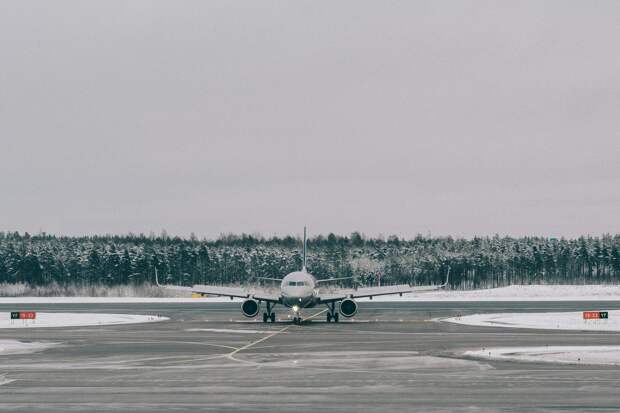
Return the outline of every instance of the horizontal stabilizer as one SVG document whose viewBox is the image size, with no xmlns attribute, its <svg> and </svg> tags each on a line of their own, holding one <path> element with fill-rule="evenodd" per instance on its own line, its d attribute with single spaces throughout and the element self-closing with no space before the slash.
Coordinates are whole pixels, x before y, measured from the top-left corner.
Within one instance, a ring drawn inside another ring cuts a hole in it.
<svg viewBox="0 0 620 413">
<path fill-rule="evenodd" d="M 321 283 L 325 283 L 329 282 L 345 280 L 353 279 L 355 277 L 341 277 L 339 278 L 333 278 L 318 280 L 316 282 L 317 284 Z"/>
</svg>

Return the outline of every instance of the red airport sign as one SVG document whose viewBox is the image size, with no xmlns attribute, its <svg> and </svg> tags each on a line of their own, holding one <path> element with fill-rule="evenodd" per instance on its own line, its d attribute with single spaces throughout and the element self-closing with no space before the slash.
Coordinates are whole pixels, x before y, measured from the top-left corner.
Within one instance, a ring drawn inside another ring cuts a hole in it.
<svg viewBox="0 0 620 413">
<path fill-rule="evenodd" d="M 36 319 L 36 312 L 31 311 L 27 311 L 25 312 L 11 312 L 11 319 L 25 319 L 23 320 L 30 319 Z"/>
<path fill-rule="evenodd" d="M 608 319 L 608 312 L 596 311 L 584 311 L 583 314 L 583 318 L 584 320 L 591 319 Z"/>
<path fill-rule="evenodd" d="M 36 312 L 32 312 L 31 311 L 27 312 L 20 312 L 20 319 L 36 319 Z"/>
</svg>

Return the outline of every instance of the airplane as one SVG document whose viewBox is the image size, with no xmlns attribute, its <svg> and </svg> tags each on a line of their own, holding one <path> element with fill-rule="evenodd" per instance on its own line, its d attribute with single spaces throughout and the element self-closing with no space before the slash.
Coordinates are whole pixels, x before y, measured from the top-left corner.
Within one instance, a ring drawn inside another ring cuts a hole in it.
<svg viewBox="0 0 620 413">
<path fill-rule="evenodd" d="M 304 226 L 303 251 L 303 262 L 301 270 L 289 273 L 283 278 L 276 278 L 258 277 L 263 280 L 280 282 L 280 288 L 279 295 L 257 289 L 253 290 L 240 287 L 229 287 L 202 285 L 196 285 L 189 287 L 170 285 L 160 285 L 156 269 L 155 274 L 156 283 L 159 287 L 185 291 L 201 295 L 230 297 L 230 299 L 239 298 L 245 299 L 240 307 L 243 315 L 249 318 L 254 318 L 259 314 L 261 305 L 264 301 L 267 310 L 262 314 L 263 323 L 276 322 L 274 308 L 277 304 L 292 309 L 294 325 L 303 323 L 302 309 L 312 308 L 321 305 L 327 305 L 326 321 L 339 323 L 339 314 L 347 318 L 353 317 L 358 312 L 358 305 L 355 299 L 367 297 L 371 299 L 375 296 L 399 294 L 401 296 L 406 293 L 431 291 L 443 288 L 448 284 L 449 267 L 444 284 L 433 286 L 412 286 L 405 284 L 389 286 L 367 287 L 347 290 L 343 289 L 333 292 L 321 292 L 320 285 L 325 283 L 350 279 L 354 277 L 347 277 L 324 279 L 319 280 L 307 270 L 306 264 L 307 248 L 306 228 Z M 335 310 L 338 303 L 338 311 Z"/>
</svg>

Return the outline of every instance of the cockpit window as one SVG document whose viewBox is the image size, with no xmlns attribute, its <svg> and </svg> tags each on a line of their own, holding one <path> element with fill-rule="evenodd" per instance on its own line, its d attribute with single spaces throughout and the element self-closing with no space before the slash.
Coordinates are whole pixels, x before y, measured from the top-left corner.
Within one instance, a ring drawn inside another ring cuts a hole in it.
<svg viewBox="0 0 620 413">
<path fill-rule="evenodd" d="M 289 281 L 288 285 L 291 286 L 304 286 L 305 284 L 305 282 L 303 281 Z"/>
</svg>

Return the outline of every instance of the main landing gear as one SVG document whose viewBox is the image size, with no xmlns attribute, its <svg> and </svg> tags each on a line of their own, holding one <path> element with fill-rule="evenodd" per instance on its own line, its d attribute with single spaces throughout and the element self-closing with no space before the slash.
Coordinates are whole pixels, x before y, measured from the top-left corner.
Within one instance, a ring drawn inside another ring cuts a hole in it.
<svg viewBox="0 0 620 413">
<path fill-rule="evenodd" d="M 271 320 L 271 323 L 275 323 L 275 313 L 272 311 L 274 306 L 276 305 L 271 303 L 267 302 L 267 311 L 263 313 L 263 322 L 266 323 Z"/>
<path fill-rule="evenodd" d="M 335 307 L 335 302 L 331 302 L 333 303 L 327 304 L 328 308 L 328 312 L 326 316 L 326 319 L 327 323 L 331 323 L 333 321 L 336 323 L 340 322 L 339 321 L 339 314 L 336 312 Z"/>
</svg>

